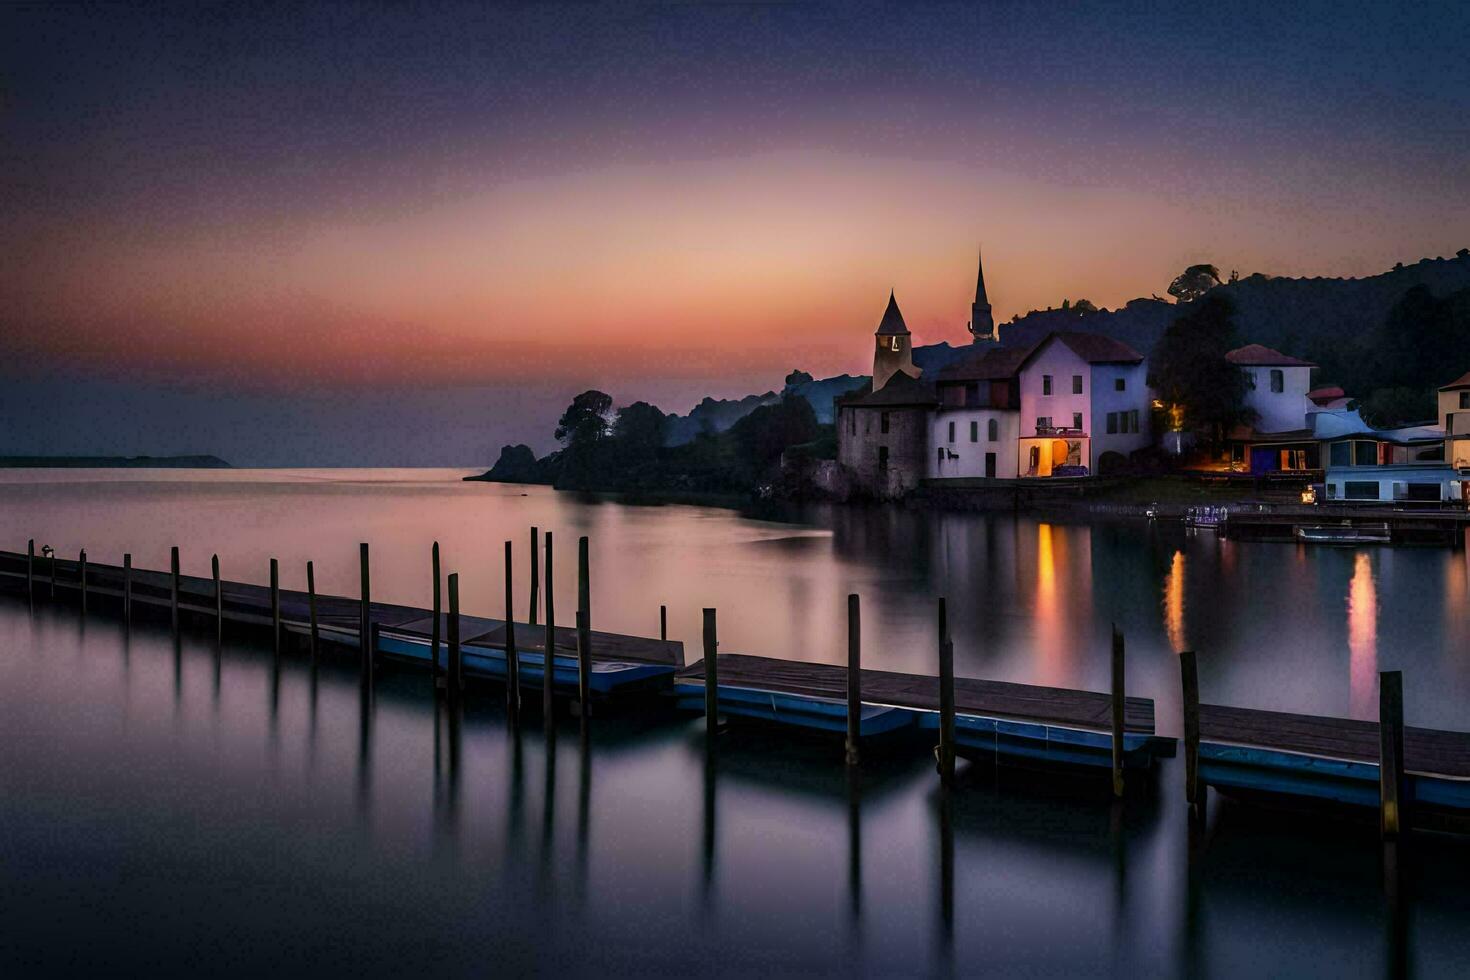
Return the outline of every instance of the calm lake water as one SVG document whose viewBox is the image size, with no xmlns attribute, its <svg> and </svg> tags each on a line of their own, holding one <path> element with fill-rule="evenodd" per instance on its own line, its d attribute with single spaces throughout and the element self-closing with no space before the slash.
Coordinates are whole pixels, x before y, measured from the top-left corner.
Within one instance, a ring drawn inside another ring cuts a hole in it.
<svg viewBox="0 0 1470 980">
<path fill-rule="evenodd" d="M 375 698 L 365 704 L 347 664 L 312 671 L 294 654 L 274 672 L 268 648 L 186 632 L 177 650 L 165 630 L 139 625 L 128 638 L 113 619 L 6 600 L 0 606 L 0 962 L 4 974 L 100 972 L 573 974 L 1180 975 L 1462 976 L 1470 951 L 1470 846 L 1451 840 L 1415 840 L 1401 902 L 1384 899 L 1375 828 L 1214 800 L 1204 838 L 1190 841 L 1177 759 L 1117 808 L 1099 800 L 1095 786 L 1042 782 L 1010 768 L 971 766 L 958 793 L 942 795 L 922 758 L 873 758 L 854 781 L 843 775 L 840 743 L 790 743 L 738 728 L 722 738 L 716 768 L 706 766 L 702 719 L 597 718 L 585 740 L 571 719 L 550 739 L 536 718 L 514 735 L 495 697 L 472 697 L 461 721 L 436 708 L 425 675 L 385 670 Z M 948 596 L 959 674 L 1106 690 L 1110 624 L 1127 635 L 1130 692 L 1155 697 L 1160 729 L 1179 731 L 1177 648 L 1197 649 L 1207 701 L 1373 718 L 1378 669 L 1403 668 L 1409 723 L 1470 729 L 1470 609 L 1463 549 L 1348 550 L 1222 541 L 1169 525 L 835 508 L 763 514 L 684 506 L 626 506 L 526 488 L 458 482 L 461 471 L 0 471 L 0 547 L 51 544 L 59 553 L 166 568 L 169 544 L 181 545 L 185 573 L 205 574 L 216 551 L 228 578 L 265 582 L 269 557 L 281 559 L 284 586 L 304 588 L 304 561 L 314 559 L 321 590 L 355 593 L 357 542 L 373 543 L 374 598 L 427 605 L 430 543 L 437 539 L 473 614 L 501 614 L 503 540 L 517 543 L 518 600 L 524 607 L 528 526 L 556 532 L 559 609 L 575 608 L 575 537 L 591 536 L 595 626 L 656 635 L 659 603 L 668 604 L 671 634 L 697 660 L 700 608 L 719 609 L 722 650 L 837 662 L 845 656 L 845 595 L 862 595 L 866 664 L 934 672 L 934 596 Z"/>
</svg>

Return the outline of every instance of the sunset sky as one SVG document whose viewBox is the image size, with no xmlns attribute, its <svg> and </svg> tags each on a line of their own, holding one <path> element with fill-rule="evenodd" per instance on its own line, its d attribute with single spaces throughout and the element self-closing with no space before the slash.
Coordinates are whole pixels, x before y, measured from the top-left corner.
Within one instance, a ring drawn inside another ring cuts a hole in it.
<svg viewBox="0 0 1470 980">
<path fill-rule="evenodd" d="M 771 389 L 794 366 L 820 375 L 867 369 L 869 336 L 893 287 L 919 343 L 962 340 L 979 244 L 998 318 L 1084 296 L 1106 307 L 1158 292 L 1190 262 L 1283 275 L 1363 275 L 1470 245 L 1470 7 L 1263 4 L 1158 10 L 1151 5 L 933 5 L 512 7 L 337 4 L 212 8 L 20 4 L 0 12 L 0 452 L 218 452 L 242 462 L 479 462 L 506 440 L 547 446 L 557 407 L 587 385 L 682 412 L 699 398 Z M 340 443 L 375 406 L 391 433 L 351 454 Z M 261 412 L 304 435 L 240 440 Z"/>
</svg>

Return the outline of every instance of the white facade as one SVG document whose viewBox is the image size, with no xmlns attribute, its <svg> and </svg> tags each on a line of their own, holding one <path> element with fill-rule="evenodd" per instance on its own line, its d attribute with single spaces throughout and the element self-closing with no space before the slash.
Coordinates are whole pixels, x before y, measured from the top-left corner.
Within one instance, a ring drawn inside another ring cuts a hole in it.
<svg viewBox="0 0 1470 980">
<path fill-rule="evenodd" d="M 1312 368 L 1305 365 L 1297 366 L 1244 365 L 1240 368 L 1247 377 L 1246 407 L 1257 413 L 1257 419 L 1253 427 L 1257 433 L 1274 433 L 1300 430 L 1309 426 L 1307 415 L 1319 409 L 1306 395 L 1311 389 L 1310 377 Z"/>
<path fill-rule="evenodd" d="M 1014 479 L 1017 475 L 1017 448 L 1019 415 L 1017 411 L 1004 409 L 951 407 L 941 409 L 930 416 L 930 428 L 928 478 L 983 478 Z"/>
<path fill-rule="evenodd" d="M 1048 476 L 1056 466 L 1066 464 L 1086 466 L 1089 474 L 1099 473 L 1098 462 L 1105 453 L 1119 453 L 1125 460 L 1130 453 L 1148 446 L 1150 394 L 1146 386 L 1146 363 L 1089 363 L 1058 337 L 1052 337 L 1027 359 L 1019 374 L 1020 407 L 1019 436 L 1021 446 L 1018 464 L 1019 475 Z"/>
<path fill-rule="evenodd" d="M 1455 467 L 1470 467 L 1470 387 L 1447 386 L 1438 391 L 1438 421 L 1445 428 L 1446 444 L 1446 462 Z"/>
</svg>

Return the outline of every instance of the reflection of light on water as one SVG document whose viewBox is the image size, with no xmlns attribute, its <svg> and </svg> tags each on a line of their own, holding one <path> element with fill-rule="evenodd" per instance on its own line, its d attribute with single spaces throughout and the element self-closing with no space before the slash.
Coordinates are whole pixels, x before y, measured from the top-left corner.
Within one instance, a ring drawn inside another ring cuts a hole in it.
<svg viewBox="0 0 1470 980">
<path fill-rule="evenodd" d="M 1037 635 L 1040 664 L 1040 682 L 1044 684 L 1060 683 L 1057 675 L 1060 658 L 1061 628 L 1057 597 L 1057 574 L 1053 526 L 1042 522 L 1037 528 Z"/>
<path fill-rule="evenodd" d="M 1377 613 L 1376 590 L 1369 556 L 1364 551 L 1355 555 L 1354 570 L 1348 593 L 1348 614 L 1350 665 L 1350 709 L 1352 717 L 1371 720 L 1377 718 L 1376 691 L 1377 683 L 1376 628 Z"/>
<path fill-rule="evenodd" d="M 1166 576 L 1164 594 L 1164 619 L 1169 641 L 1173 650 L 1177 652 L 1187 649 L 1184 625 L 1184 592 L 1185 558 L 1182 550 L 1176 550 L 1173 557 L 1170 570 Z"/>
</svg>

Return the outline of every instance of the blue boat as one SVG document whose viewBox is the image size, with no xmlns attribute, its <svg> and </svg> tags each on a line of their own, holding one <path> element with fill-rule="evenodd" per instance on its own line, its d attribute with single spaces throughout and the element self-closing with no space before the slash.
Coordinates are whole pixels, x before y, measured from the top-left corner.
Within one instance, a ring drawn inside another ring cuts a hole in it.
<svg viewBox="0 0 1470 980">
<path fill-rule="evenodd" d="M 982 755 L 1012 756 L 1028 760 L 1072 766 L 1090 766 L 1110 769 L 1112 765 L 1112 732 L 999 717 L 957 713 L 955 720 L 955 741 L 960 754 L 967 756 Z M 1124 730 L 1122 762 L 1127 769 L 1146 769 L 1151 767 L 1155 758 L 1175 755 L 1175 740 L 1148 733 Z M 919 717 L 920 730 L 937 732 L 941 723 L 938 712 L 925 711 Z"/>
</svg>

